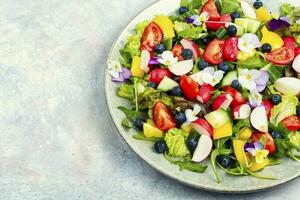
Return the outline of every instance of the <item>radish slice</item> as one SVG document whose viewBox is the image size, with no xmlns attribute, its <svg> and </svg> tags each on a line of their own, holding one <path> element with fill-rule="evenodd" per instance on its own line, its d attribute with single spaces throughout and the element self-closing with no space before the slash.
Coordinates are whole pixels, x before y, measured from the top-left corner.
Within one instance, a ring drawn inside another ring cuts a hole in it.
<svg viewBox="0 0 300 200">
<path fill-rule="evenodd" d="M 200 71 L 198 72 L 191 75 L 190 74 L 190 78 L 191 78 L 200 85 L 203 85 L 204 83 L 202 77 L 202 72 Z"/>
<path fill-rule="evenodd" d="M 186 49 L 190 49 L 192 51 L 195 58 L 199 58 L 200 56 L 200 51 L 197 45 L 192 41 L 186 39 L 182 39 L 180 43 L 181 43 L 182 46 Z"/>
<path fill-rule="evenodd" d="M 241 8 L 245 16 L 251 18 L 256 19 L 256 17 L 257 19 L 256 14 L 253 8 L 247 1 L 243 0 L 241 2 Z"/>
<path fill-rule="evenodd" d="M 247 104 L 241 104 L 243 105 L 238 105 L 240 106 L 235 107 L 232 109 L 233 117 L 235 120 L 240 119 L 246 119 L 250 116 L 251 110 L 250 106 Z"/>
<path fill-rule="evenodd" d="M 200 162 L 207 158 L 211 152 L 213 143 L 211 138 L 209 136 L 205 135 L 201 135 L 200 140 L 199 138 L 198 144 L 194 152 L 192 159 L 192 161 L 196 162 Z"/>
<path fill-rule="evenodd" d="M 266 110 L 264 106 L 259 106 L 261 107 L 256 107 L 252 112 L 250 116 L 250 121 L 253 127 L 259 131 L 262 132 L 268 132 L 268 122 Z"/>
<path fill-rule="evenodd" d="M 141 55 L 141 63 L 140 68 L 147 73 L 148 73 L 150 69 L 149 69 L 148 65 L 150 60 L 150 55 L 149 51 L 145 50 L 142 50 Z"/>
<path fill-rule="evenodd" d="M 173 73 L 173 74 L 177 76 L 181 76 L 186 74 L 190 72 L 193 68 L 194 64 L 193 65 L 193 61 L 192 59 L 190 60 L 185 60 L 180 62 L 174 63 L 176 64 L 171 65 L 168 67 L 169 71 Z"/>
<path fill-rule="evenodd" d="M 300 94 L 300 80 L 298 78 L 290 77 L 284 77 L 276 80 L 274 84 L 274 88 L 278 91 L 283 94 L 287 94 L 298 95 Z"/>
<path fill-rule="evenodd" d="M 297 55 L 293 62 L 292 66 L 294 70 L 298 73 L 300 73 L 300 54 L 298 55 Z"/>
</svg>

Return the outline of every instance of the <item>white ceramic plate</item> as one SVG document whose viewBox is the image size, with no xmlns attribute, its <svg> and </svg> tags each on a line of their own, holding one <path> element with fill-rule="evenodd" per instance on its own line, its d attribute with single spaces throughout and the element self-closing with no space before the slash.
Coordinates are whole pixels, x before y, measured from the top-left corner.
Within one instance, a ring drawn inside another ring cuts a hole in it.
<svg viewBox="0 0 300 200">
<path fill-rule="evenodd" d="M 227 175 L 222 170 L 218 170 L 222 179 L 220 184 L 216 183 L 212 168 L 207 160 L 208 168 L 203 174 L 194 173 L 187 171 L 179 171 L 178 166 L 170 164 L 163 156 L 154 152 L 152 142 L 142 141 L 133 139 L 132 135 L 136 134 L 135 130 L 126 130 L 120 125 L 124 116 L 117 108 L 120 104 L 124 106 L 128 105 L 127 101 L 116 96 L 116 92 L 118 84 L 111 82 L 107 70 L 105 70 L 105 93 L 109 110 L 112 118 L 120 134 L 132 149 L 143 159 L 153 167 L 165 175 L 171 178 L 179 181 L 193 187 L 205 190 L 211 191 L 233 193 L 241 193 L 252 192 L 261 190 L 285 183 L 299 176 L 300 174 L 300 162 L 296 162 L 289 159 L 286 159 L 282 165 L 274 166 L 266 168 L 262 173 L 263 175 L 277 177 L 279 180 L 263 180 L 247 176 L 239 177 Z M 144 10 L 133 19 L 124 29 L 113 45 L 108 57 L 108 61 L 114 61 L 119 59 L 119 49 L 122 48 L 126 41 L 127 36 L 131 33 L 137 23 L 147 19 L 152 19 L 154 15 L 159 13 L 164 14 L 170 14 L 179 8 L 180 0 L 162 0 L 153 4 Z M 270 1 L 266 1 L 266 5 L 272 6 L 272 10 L 277 10 L 280 4 L 280 0 L 274 0 Z M 288 1 L 299 5 L 300 1 L 296 0 L 292 0 Z"/>
</svg>

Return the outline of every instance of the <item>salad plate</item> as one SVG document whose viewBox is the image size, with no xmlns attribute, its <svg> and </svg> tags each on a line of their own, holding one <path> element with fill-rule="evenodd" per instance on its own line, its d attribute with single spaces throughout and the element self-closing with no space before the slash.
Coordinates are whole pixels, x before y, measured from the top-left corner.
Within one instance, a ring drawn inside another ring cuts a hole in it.
<svg viewBox="0 0 300 200">
<path fill-rule="evenodd" d="M 290 123 L 298 120 L 298 100 L 296 96 L 300 93 L 297 75 L 300 65 L 300 56 L 296 56 L 300 51 L 300 25 L 299 28 L 299 38 L 292 32 L 287 33 L 288 37 L 279 34 L 287 28 L 288 32 L 294 22 L 290 21 L 300 19 L 300 9 L 298 14 L 292 15 L 299 1 L 263 1 L 262 5 L 243 0 L 161 0 L 151 5 L 136 16 L 122 31 L 114 43 L 108 56 L 104 73 L 105 93 L 108 108 L 112 119 L 119 133 L 129 146 L 144 160 L 151 166 L 166 176 L 185 184 L 203 190 L 226 193 L 249 193 L 274 187 L 292 180 L 300 175 L 298 156 L 300 138 L 297 125 Z M 289 2 L 282 8 L 282 2 Z M 287 16 L 281 14 L 283 8 Z M 255 75 L 254 82 L 249 81 Z M 196 86 L 191 86 L 191 81 Z M 289 67 L 290 71 L 285 70 Z"/>
</svg>

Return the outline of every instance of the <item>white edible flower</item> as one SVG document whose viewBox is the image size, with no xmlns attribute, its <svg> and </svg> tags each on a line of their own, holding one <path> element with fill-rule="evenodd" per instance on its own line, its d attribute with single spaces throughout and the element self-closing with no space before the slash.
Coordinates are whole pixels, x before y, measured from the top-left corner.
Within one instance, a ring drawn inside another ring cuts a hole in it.
<svg viewBox="0 0 300 200">
<path fill-rule="evenodd" d="M 197 115 L 200 113 L 201 109 L 201 107 L 197 104 L 195 104 L 193 108 L 193 110 L 189 109 L 185 110 L 186 122 L 185 120 L 184 125 L 188 125 L 193 122 L 197 120 L 198 119 Z"/>
<path fill-rule="evenodd" d="M 241 38 L 238 39 L 238 48 L 243 52 L 249 54 L 255 49 L 261 47 L 261 44 L 257 36 L 258 35 L 256 35 L 252 33 L 246 33 L 248 34 L 244 34 Z"/>
<path fill-rule="evenodd" d="M 224 72 L 220 70 L 216 71 L 215 72 L 213 67 L 208 67 L 203 70 L 202 71 L 202 78 L 203 82 L 212 85 L 210 86 L 215 86 L 217 84 L 222 80 L 224 73 Z"/>
<path fill-rule="evenodd" d="M 164 51 L 161 56 L 162 57 L 158 59 L 158 63 L 159 62 L 164 65 L 169 66 L 178 62 L 178 58 L 176 57 L 174 57 L 173 53 L 170 51 Z"/>
<path fill-rule="evenodd" d="M 115 78 L 119 78 L 120 74 L 122 71 L 122 67 L 120 63 L 116 61 L 110 61 L 108 64 L 108 70 L 110 75 Z"/>
<path fill-rule="evenodd" d="M 251 93 L 248 98 L 249 98 L 249 102 L 252 107 L 256 107 L 261 105 L 262 103 L 262 96 L 259 92 L 255 91 L 251 91 Z"/>
<path fill-rule="evenodd" d="M 245 88 L 251 91 L 255 89 L 256 87 L 256 83 L 255 79 L 256 79 L 260 76 L 260 72 L 259 71 L 254 69 L 250 70 L 246 69 L 242 69 L 239 75 L 238 80 L 241 85 Z"/>
<path fill-rule="evenodd" d="M 202 12 L 199 17 L 199 15 L 194 15 L 190 17 L 193 21 L 194 19 L 193 24 L 197 26 L 203 25 L 202 24 L 202 23 L 207 21 L 209 19 L 209 15 L 208 12 Z"/>
</svg>

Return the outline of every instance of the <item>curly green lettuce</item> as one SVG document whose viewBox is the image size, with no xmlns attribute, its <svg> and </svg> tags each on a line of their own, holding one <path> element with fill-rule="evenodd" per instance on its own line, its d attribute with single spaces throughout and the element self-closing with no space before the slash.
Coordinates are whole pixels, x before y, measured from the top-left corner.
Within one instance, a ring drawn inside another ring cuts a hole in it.
<svg viewBox="0 0 300 200">
<path fill-rule="evenodd" d="M 164 140 L 165 140 L 168 147 L 168 155 L 174 157 L 185 157 L 189 155 L 190 155 L 190 153 L 186 145 L 185 141 L 188 135 L 189 134 L 184 131 L 180 129 L 175 128 L 171 129 L 166 133 Z"/>
<path fill-rule="evenodd" d="M 207 35 L 201 26 L 198 26 L 196 27 L 191 24 L 190 24 L 183 22 L 175 21 L 174 24 L 174 28 L 179 37 L 193 39 L 198 39 L 206 36 Z"/>
</svg>

